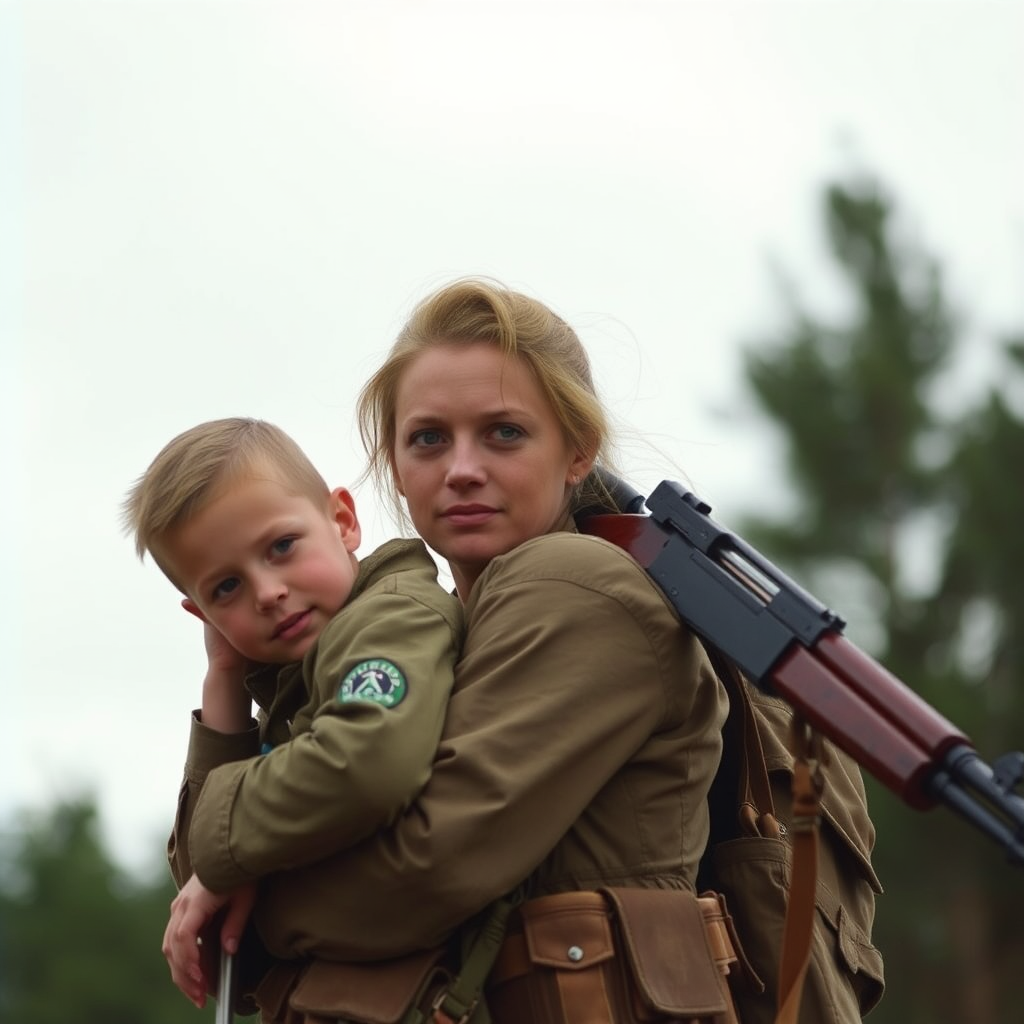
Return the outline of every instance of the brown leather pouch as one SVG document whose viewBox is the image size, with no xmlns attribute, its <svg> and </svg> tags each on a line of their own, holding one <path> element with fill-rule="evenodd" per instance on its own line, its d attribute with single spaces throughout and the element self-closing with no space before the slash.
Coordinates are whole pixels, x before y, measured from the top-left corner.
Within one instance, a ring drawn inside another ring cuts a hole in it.
<svg viewBox="0 0 1024 1024">
<path fill-rule="evenodd" d="M 521 906 L 493 970 L 486 996 L 494 1024 L 607 1024 L 731 1024 L 735 1021 L 725 979 L 712 949 L 701 903 L 692 892 L 654 889 L 616 888 L 593 892 L 561 893 L 532 900 Z M 730 964 L 737 962 L 730 950 L 723 957 Z"/>
<path fill-rule="evenodd" d="M 412 1007 L 421 1006 L 428 1010 L 434 996 L 452 977 L 445 963 L 445 948 L 439 947 L 386 961 L 359 963 L 336 963 L 317 960 L 310 964 L 291 993 L 287 1005 L 306 1024 L 400 1024 Z"/>
</svg>

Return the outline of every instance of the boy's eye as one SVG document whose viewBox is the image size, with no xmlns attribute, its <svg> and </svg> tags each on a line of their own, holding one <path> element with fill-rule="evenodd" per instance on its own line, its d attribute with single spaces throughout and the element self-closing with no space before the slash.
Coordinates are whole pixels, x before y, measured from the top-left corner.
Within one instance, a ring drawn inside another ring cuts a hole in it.
<svg viewBox="0 0 1024 1024">
<path fill-rule="evenodd" d="M 430 447 L 439 444 L 443 441 L 443 437 L 440 431 L 429 429 L 419 431 L 412 435 L 410 441 L 413 446 L 424 447 Z"/>
<path fill-rule="evenodd" d="M 238 578 L 231 577 L 221 581 L 213 589 L 213 599 L 218 600 L 228 596 L 237 589 L 240 584 Z"/>
<path fill-rule="evenodd" d="M 283 555 L 288 553 L 291 549 L 295 542 L 296 538 L 292 536 L 287 536 L 274 541 L 271 547 L 273 554 L 278 555 Z"/>
</svg>

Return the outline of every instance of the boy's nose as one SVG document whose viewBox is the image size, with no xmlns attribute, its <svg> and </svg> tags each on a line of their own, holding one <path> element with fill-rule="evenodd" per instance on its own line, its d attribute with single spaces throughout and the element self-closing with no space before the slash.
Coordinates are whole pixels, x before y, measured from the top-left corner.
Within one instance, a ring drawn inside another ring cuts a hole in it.
<svg viewBox="0 0 1024 1024">
<path fill-rule="evenodd" d="M 283 580 L 271 573 L 254 582 L 255 603 L 261 609 L 268 609 L 280 602 L 288 593 L 287 587 Z"/>
</svg>

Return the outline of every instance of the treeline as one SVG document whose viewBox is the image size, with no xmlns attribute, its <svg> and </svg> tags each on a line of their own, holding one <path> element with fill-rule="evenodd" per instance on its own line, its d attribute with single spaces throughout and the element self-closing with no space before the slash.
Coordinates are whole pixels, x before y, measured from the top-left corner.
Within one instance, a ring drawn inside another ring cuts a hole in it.
<svg viewBox="0 0 1024 1024">
<path fill-rule="evenodd" d="M 143 882 L 118 868 L 101 841 L 97 808 L 90 798 L 59 805 L 45 814 L 25 814 L 15 832 L 5 835 L 0 852 L 0 1018 L 6 1024 L 178 1024 L 214 1020 L 214 1009 L 196 1010 L 173 985 L 159 948 L 174 890 L 169 874 L 157 881 Z"/>
</svg>

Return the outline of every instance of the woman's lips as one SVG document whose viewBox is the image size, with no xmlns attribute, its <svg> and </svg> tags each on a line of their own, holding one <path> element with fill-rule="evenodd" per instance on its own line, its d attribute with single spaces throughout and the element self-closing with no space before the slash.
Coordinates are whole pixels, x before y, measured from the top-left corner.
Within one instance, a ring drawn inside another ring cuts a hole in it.
<svg viewBox="0 0 1024 1024">
<path fill-rule="evenodd" d="M 443 513 L 443 517 L 449 522 L 455 525 L 465 526 L 482 524 L 497 514 L 497 509 L 490 506 L 475 505 L 459 505 L 450 507 Z"/>
</svg>

